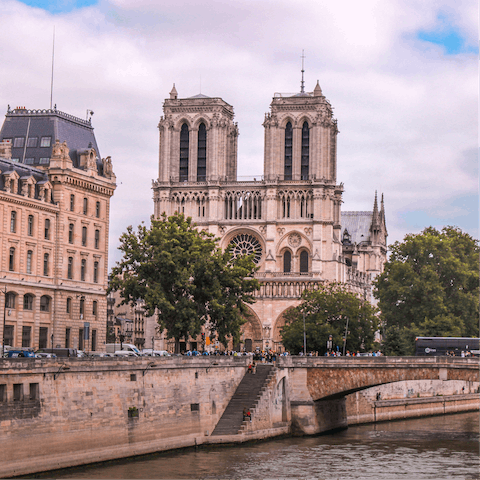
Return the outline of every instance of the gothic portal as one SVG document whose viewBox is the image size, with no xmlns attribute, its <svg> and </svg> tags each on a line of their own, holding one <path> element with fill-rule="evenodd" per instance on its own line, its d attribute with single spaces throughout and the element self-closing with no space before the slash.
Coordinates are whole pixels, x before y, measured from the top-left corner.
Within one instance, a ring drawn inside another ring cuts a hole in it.
<svg viewBox="0 0 480 480">
<path fill-rule="evenodd" d="M 247 181 L 237 181 L 237 151 L 238 127 L 234 120 L 233 107 L 220 98 L 208 97 L 202 94 L 180 99 L 174 86 L 164 104 L 164 114 L 159 123 L 159 178 L 153 182 L 155 216 L 180 212 L 192 217 L 196 224 L 219 237 L 223 249 L 232 243 L 234 255 L 253 254 L 259 269 L 256 275 L 261 285 L 256 294 L 256 303 L 251 306 L 253 314 L 245 326 L 241 341 L 243 348 L 274 348 L 281 351 L 280 330 L 284 323 L 283 313 L 300 302 L 300 295 L 306 289 L 316 289 L 322 282 L 334 281 L 346 283 L 350 289 L 371 299 L 371 281 L 382 270 L 386 257 L 386 230 L 383 197 L 379 209 L 376 194 L 372 211 L 341 212 L 343 184 L 337 184 L 337 122 L 332 113 L 332 107 L 317 83 L 312 93 L 275 94 L 265 118 L 264 175 Z"/>
</svg>

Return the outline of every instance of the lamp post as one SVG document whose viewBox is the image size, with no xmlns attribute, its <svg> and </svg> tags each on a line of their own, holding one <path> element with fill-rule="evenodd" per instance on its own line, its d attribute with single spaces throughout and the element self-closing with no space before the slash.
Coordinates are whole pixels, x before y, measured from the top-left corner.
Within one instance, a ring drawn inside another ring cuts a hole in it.
<svg viewBox="0 0 480 480">
<path fill-rule="evenodd" d="M 2 291 L 3 294 L 4 292 L 4 303 L 3 322 L 2 341 L 2 359 L 4 358 L 5 346 L 5 334 L 6 314 L 6 304 L 7 286 L 5 286 L 5 291 Z"/>
<path fill-rule="evenodd" d="M 301 312 L 303 313 L 303 337 L 304 353 L 303 351 L 305 357 L 306 355 L 306 336 L 305 319 L 305 311 Z"/>
<path fill-rule="evenodd" d="M 155 349 L 154 348 L 154 340 L 155 340 L 154 336 L 151 337 L 152 345 L 152 354 Z"/>
<path fill-rule="evenodd" d="M 348 330 L 348 326 L 349 318 L 347 317 L 346 327 L 345 332 L 343 339 L 343 356 L 345 356 L 346 343 Z"/>
</svg>

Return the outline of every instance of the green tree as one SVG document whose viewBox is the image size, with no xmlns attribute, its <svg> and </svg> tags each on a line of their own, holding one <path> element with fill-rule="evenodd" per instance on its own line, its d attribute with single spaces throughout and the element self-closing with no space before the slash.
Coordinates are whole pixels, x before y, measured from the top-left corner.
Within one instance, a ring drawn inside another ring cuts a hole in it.
<svg viewBox="0 0 480 480">
<path fill-rule="evenodd" d="M 403 354 L 413 354 L 413 345 L 415 336 L 455 336 L 478 337 L 479 301 L 478 242 L 469 235 L 454 227 L 446 227 L 439 231 L 429 226 L 420 234 L 406 236 L 403 242 L 397 242 L 391 247 L 391 255 L 385 266 L 384 272 L 376 278 L 374 294 L 378 299 L 385 330 L 385 338 L 390 350 Z M 394 341 L 402 331 L 402 344 L 394 348 Z"/>
<path fill-rule="evenodd" d="M 160 327 L 166 329 L 168 338 L 174 338 L 178 344 L 181 338 L 195 337 L 200 333 L 202 326 L 208 323 L 209 330 L 216 333 L 219 340 L 226 345 L 230 336 L 237 340 L 247 312 L 246 304 L 254 302 L 253 293 L 260 286 L 253 277 L 256 267 L 250 255 L 233 258 L 229 248 L 223 253 L 213 235 L 196 228 L 192 221 L 181 214 L 176 214 L 168 218 L 164 215 L 159 221 L 152 218 L 150 229 L 141 224 L 135 233 L 130 225 L 120 239 L 120 249 L 123 253 L 123 258 L 113 269 L 109 290 L 119 290 L 124 303 L 134 304 L 139 298 L 145 302 L 145 310 L 148 315 L 157 314 Z"/>
<path fill-rule="evenodd" d="M 333 338 L 333 345 L 343 349 L 343 337 L 348 323 L 346 349 L 352 351 L 363 350 L 369 350 L 373 347 L 374 335 L 378 325 L 375 307 L 355 294 L 348 291 L 344 285 L 336 283 L 322 284 L 318 290 L 310 291 L 304 291 L 302 295 L 302 303 L 298 306 L 289 310 L 285 313 L 286 323 L 282 331 L 282 342 L 286 349 L 293 353 L 297 353 L 303 350 L 303 313 L 305 313 L 306 346 L 308 351 L 317 351 L 322 355 L 326 352 L 327 340 L 331 334 Z"/>
</svg>

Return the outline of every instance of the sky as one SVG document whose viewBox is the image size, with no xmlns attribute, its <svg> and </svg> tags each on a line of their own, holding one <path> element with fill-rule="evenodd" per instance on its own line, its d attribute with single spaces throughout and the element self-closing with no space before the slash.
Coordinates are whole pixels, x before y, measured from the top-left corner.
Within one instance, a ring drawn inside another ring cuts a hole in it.
<svg viewBox="0 0 480 480">
<path fill-rule="evenodd" d="M 342 210 L 372 210 L 375 193 L 384 194 L 389 245 L 425 228 L 454 225 L 478 239 L 478 8 L 476 0 L 335 0 L 305 0 L 300 3 L 284 0 L 99 0 L 0 0 L 0 61 L 0 108 L 6 113 L 8 107 L 49 108 L 53 33 L 55 29 L 55 49 L 53 103 L 62 111 L 85 119 L 87 110 L 94 110 L 92 121 L 102 157 L 111 156 L 118 185 L 111 202 L 110 265 L 120 258 L 118 239 L 127 226 L 149 221 L 153 208 L 151 181 L 158 176 L 158 126 L 164 100 L 175 83 L 180 98 L 201 94 L 222 98 L 234 108 L 239 128 L 238 176 L 263 175 L 263 120 L 275 92 L 296 93 L 300 90 L 301 53 L 305 52 L 305 89 L 312 92 L 318 79 L 324 95 L 331 102 L 339 126 L 337 180 L 345 185 Z"/>
</svg>

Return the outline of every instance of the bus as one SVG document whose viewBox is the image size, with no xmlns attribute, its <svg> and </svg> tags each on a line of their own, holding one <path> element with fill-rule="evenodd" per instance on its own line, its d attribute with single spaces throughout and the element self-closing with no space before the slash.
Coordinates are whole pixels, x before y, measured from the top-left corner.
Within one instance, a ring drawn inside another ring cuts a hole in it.
<svg viewBox="0 0 480 480">
<path fill-rule="evenodd" d="M 443 356 L 447 355 L 462 356 L 462 351 L 465 356 L 473 355 L 478 356 L 480 353 L 479 338 L 455 337 L 417 337 L 415 340 L 415 356 Z"/>
</svg>

